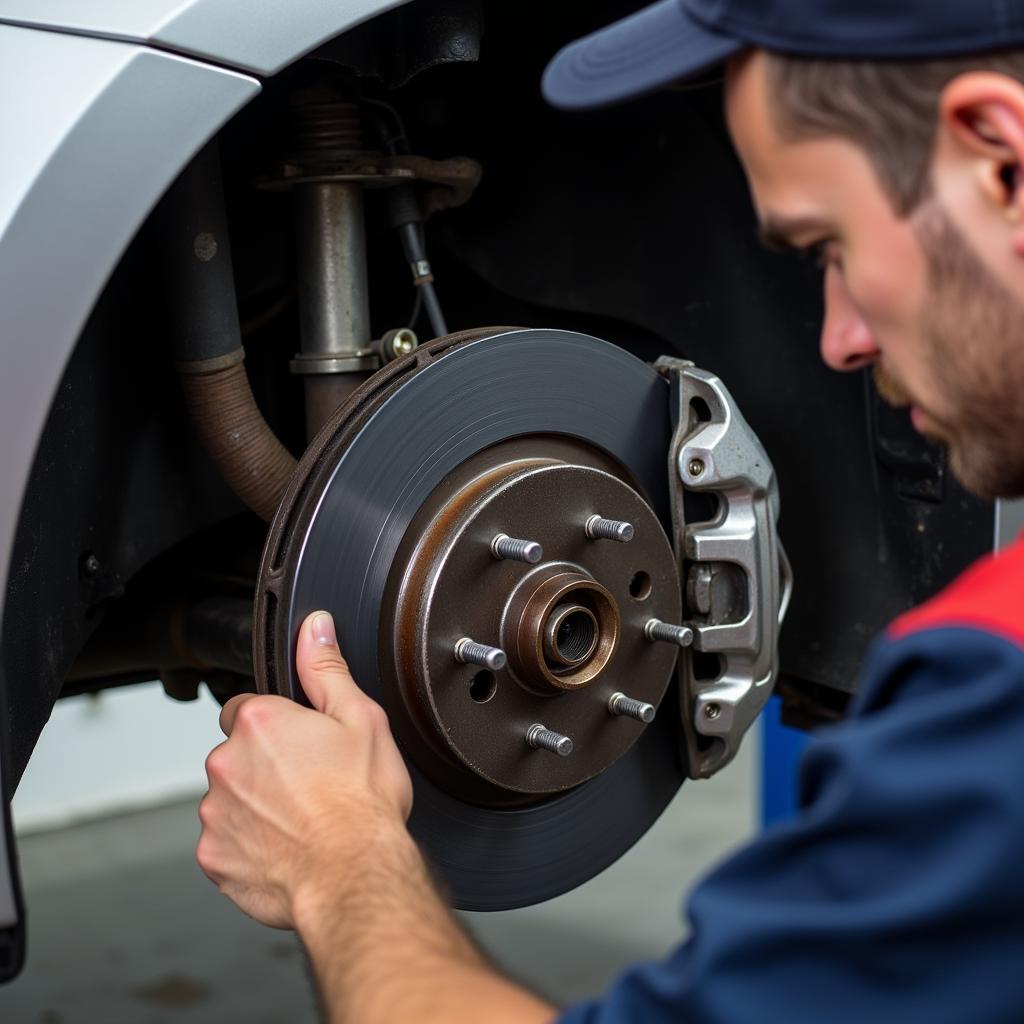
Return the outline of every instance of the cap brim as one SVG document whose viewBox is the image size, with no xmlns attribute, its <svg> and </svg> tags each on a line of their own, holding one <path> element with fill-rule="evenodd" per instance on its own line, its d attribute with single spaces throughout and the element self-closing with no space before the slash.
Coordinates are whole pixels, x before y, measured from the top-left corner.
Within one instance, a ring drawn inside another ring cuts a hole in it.
<svg viewBox="0 0 1024 1024">
<path fill-rule="evenodd" d="M 688 15 L 679 0 L 662 0 L 657 3 L 564 47 L 549 64 L 542 79 L 542 92 L 550 104 L 561 109 L 586 109 L 605 106 L 642 95 L 681 79 L 699 75 L 747 47 L 748 43 L 712 32 Z"/>
</svg>

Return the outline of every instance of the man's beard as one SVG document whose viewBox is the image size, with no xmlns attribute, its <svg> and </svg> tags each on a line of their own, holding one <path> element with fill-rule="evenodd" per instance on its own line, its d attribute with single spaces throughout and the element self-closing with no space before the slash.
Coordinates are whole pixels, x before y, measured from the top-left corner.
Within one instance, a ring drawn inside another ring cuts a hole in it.
<svg viewBox="0 0 1024 1024">
<path fill-rule="evenodd" d="M 928 285 L 922 324 L 931 381 L 940 390 L 943 415 L 936 423 L 943 441 L 948 445 L 952 472 L 967 489 L 984 498 L 1024 496 L 1024 306 L 990 273 L 932 197 L 914 216 L 915 228 L 926 258 Z M 916 402 L 897 379 L 876 364 L 875 380 L 882 398 L 897 406 Z M 927 407 L 923 412 L 934 419 Z"/>
<path fill-rule="evenodd" d="M 876 363 L 873 368 L 872 373 L 875 386 L 881 398 L 889 404 L 896 407 L 906 407 L 913 404 L 913 397 L 896 377 L 883 368 L 881 364 Z"/>
</svg>

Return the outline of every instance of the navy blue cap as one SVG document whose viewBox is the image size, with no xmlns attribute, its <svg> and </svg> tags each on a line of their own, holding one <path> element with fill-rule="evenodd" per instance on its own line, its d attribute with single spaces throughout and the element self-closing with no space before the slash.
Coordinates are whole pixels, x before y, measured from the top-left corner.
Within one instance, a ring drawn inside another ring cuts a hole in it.
<svg viewBox="0 0 1024 1024">
<path fill-rule="evenodd" d="M 698 76 L 751 45 L 791 55 L 857 59 L 912 59 L 955 56 L 1024 46 L 1024 0 L 662 0 L 571 44 L 557 54 L 545 71 L 542 86 L 547 101 L 565 110 L 600 107 L 646 93 L 673 82 Z"/>
</svg>

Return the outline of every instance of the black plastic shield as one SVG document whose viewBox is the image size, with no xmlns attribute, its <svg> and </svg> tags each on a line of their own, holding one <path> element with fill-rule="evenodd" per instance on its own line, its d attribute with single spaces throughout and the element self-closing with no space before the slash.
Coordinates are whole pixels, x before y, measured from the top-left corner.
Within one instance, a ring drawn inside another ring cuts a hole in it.
<svg viewBox="0 0 1024 1024">
<path fill-rule="evenodd" d="M 2 837 L 0 841 L 0 984 L 13 979 L 20 971 L 24 961 L 25 946 L 24 911 L 17 861 L 10 806 L 13 787 L 10 783 L 11 773 L 4 740 L 7 733 L 7 694 L 6 679 L 0 666 L 0 813 L 2 817 Z"/>
</svg>

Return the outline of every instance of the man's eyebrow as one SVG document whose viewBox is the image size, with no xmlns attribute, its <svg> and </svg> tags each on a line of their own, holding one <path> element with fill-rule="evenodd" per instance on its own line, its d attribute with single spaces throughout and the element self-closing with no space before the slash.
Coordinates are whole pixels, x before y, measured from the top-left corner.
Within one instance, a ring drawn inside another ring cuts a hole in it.
<svg viewBox="0 0 1024 1024">
<path fill-rule="evenodd" d="M 791 250 L 799 247 L 794 240 L 802 236 L 810 236 L 817 237 L 828 233 L 828 227 L 821 221 L 811 217 L 782 218 L 768 215 L 760 223 L 758 232 L 761 243 L 771 250 Z"/>
</svg>

